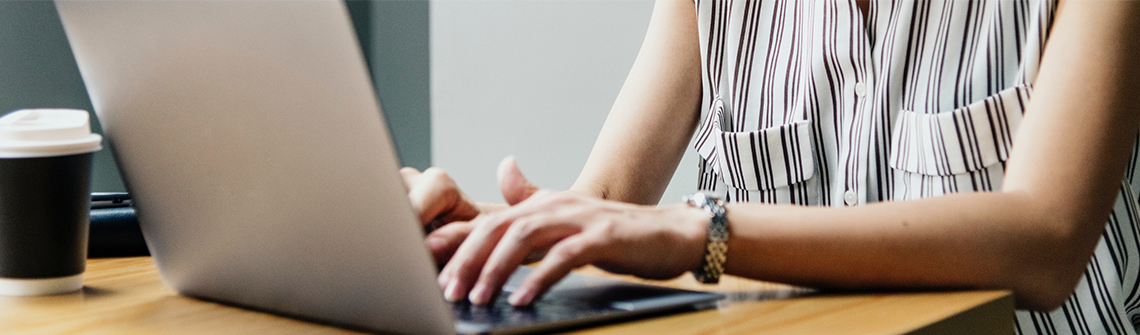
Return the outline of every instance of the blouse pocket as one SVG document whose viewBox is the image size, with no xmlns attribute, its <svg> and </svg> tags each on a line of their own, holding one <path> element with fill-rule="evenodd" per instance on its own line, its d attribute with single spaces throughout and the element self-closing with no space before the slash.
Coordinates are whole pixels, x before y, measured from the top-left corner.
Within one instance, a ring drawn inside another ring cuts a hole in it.
<svg viewBox="0 0 1140 335">
<path fill-rule="evenodd" d="M 720 99 L 715 99 L 698 135 L 695 147 L 702 158 L 701 177 L 703 188 L 711 188 L 730 201 L 745 201 L 771 203 L 814 205 L 820 203 L 819 186 L 813 177 L 816 173 L 812 136 L 812 123 L 805 120 L 759 130 L 742 132 L 725 131 L 730 122 L 726 118 L 730 114 Z M 719 181 L 712 185 L 704 183 L 705 178 Z"/>
<path fill-rule="evenodd" d="M 890 198 L 897 200 L 908 200 L 957 192 L 984 191 L 999 188 L 1004 174 L 1004 162 L 1008 159 L 1013 137 L 1020 123 L 1031 92 L 1030 86 L 1016 86 L 1002 91 L 985 99 L 951 111 L 933 114 L 926 114 L 903 110 L 896 120 L 892 134 L 889 164 L 896 171 L 894 193 Z"/>
<path fill-rule="evenodd" d="M 815 173 L 814 154 L 811 138 L 811 125 L 809 121 L 800 121 L 795 123 L 749 132 L 719 132 L 716 137 L 715 153 L 720 177 L 729 188 L 727 196 L 730 200 L 786 204 L 815 205 L 820 203 L 818 186 L 812 177 Z"/>
<path fill-rule="evenodd" d="M 734 188 L 752 191 L 770 190 L 799 183 L 809 179 L 814 175 L 814 164 L 809 121 L 800 121 L 795 123 L 749 132 L 721 132 L 718 137 L 715 150 L 723 181 Z"/>
</svg>

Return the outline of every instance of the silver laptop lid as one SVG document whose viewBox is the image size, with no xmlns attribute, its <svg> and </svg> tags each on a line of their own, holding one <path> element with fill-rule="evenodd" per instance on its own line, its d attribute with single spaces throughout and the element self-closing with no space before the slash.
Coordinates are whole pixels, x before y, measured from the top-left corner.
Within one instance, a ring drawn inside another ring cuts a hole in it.
<svg viewBox="0 0 1140 335">
<path fill-rule="evenodd" d="M 454 333 L 451 308 L 443 301 L 435 280 L 435 270 L 406 197 L 386 125 L 383 120 L 344 4 L 340 0 L 309 1 L 58 1 L 57 6 L 87 88 L 135 203 L 144 234 L 165 284 L 183 294 L 351 326 L 408 333 Z"/>
</svg>

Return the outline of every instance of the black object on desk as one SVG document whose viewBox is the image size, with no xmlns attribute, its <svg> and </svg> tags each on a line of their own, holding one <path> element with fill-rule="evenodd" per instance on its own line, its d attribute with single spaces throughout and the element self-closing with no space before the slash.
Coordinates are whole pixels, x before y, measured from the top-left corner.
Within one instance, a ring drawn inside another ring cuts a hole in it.
<svg viewBox="0 0 1140 335">
<path fill-rule="evenodd" d="M 93 193 L 90 217 L 90 231 L 88 249 L 88 258 L 149 256 L 149 252 L 142 234 L 134 209 L 131 205 L 130 195 L 126 193 Z"/>
</svg>

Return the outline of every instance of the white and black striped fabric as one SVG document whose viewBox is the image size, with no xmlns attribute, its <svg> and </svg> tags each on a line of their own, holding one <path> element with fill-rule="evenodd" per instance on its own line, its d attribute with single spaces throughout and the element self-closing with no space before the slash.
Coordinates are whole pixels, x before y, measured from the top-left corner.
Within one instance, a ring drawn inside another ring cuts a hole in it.
<svg viewBox="0 0 1140 335">
<path fill-rule="evenodd" d="M 735 201 L 832 206 L 853 206 L 885 201 L 915 199 L 952 193 L 1000 189 L 1012 140 L 1030 98 L 1039 62 L 1054 16 L 1056 0 L 949 1 L 873 0 L 866 18 L 853 0 L 696 0 L 703 67 L 703 92 L 711 104 L 694 141 L 701 160 L 698 188 Z M 1134 334 L 1140 321 L 1138 219 L 1137 142 L 1132 144 L 1134 157 L 1104 233 L 1080 283 L 1064 305 L 1049 313 L 1018 311 L 1015 322 L 1017 334 Z"/>
</svg>

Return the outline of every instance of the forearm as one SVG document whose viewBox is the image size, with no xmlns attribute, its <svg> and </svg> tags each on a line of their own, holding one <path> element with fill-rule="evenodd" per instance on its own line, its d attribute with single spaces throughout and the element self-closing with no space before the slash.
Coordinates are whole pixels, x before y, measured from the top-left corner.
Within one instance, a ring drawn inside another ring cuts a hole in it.
<svg viewBox="0 0 1140 335">
<path fill-rule="evenodd" d="M 733 205 L 729 210 L 734 236 L 730 244 L 729 271 L 744 276 L 811 285 L 845 287 L 886 286 L 918 286 L 1013 288 L 1020 306 L 1040 308 L 1053 308 L 1069 295 L 1087 265 L 1116 198 L 1140 120 L 1140 100 L 1136 92 L 1140 78 L 1135 56 L 1140 50 L 1140 23 L 1133 19 L 1140 10 L 1140 4 L 1132 2 L 1093 1 L 1066 1 L 1059 11 L 1030 101 L 1006 166 L 1001 192 L 948 195 L 924 200 L 875 204 L 863 207 L 815 208 Z"/>
<path fill-rule="evenodd" d="M 730 274 L 796 284 L 822 287 L 956 287 L 1012 289 L 1021 307 L 1047 307 L 1061 296 L 1066 298 L 1079 277 L 1081 265 L 1073 275 L 1072 264 L 1086 264 L 1097 241 L 1068 228 L 1076 225 L 1069 217 L 1056 215 L 1027 194 L 995 192 L 951 195 L 915 201 L 882 203 L 861 207 L 830 208 L 741 204 L 730 204 L 728 210 L 732 233 L 726 270 Z M 1108 213 L 1098 220 L 1103 225 Z"/>
</svg>

